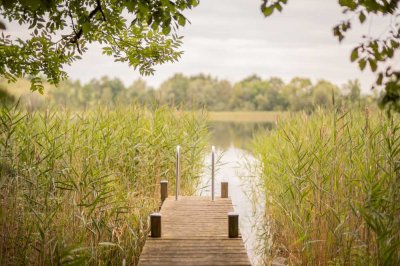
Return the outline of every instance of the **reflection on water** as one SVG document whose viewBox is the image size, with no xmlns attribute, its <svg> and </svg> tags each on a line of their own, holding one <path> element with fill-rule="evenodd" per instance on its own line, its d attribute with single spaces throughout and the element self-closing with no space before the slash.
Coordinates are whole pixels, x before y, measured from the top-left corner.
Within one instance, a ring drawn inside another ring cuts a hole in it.
<svg viewBox="0 0 400 266">
<path fill-rule="evenodd" d="M 220 122 L 214 122 L 210 124 L 211 138 L 211 144 L 217 147 L 218 160 L 216 170 L 215 190 L 216 196 L 220 196 L 220 185 L 221 181 L 229 181 L 229 194 L 232 200 L 235 211 L 239 213 L 240 221 L 240 231 L 244 240 L 247 251 L 253 265 L 260 265 L 260 259 L 255 252 L 256 246 L 257 229 L 254 223 L 260 215 L 263 215 L 264 207 L 261 203 L 266 202 L 258 197 L 257 205 L 250 195 L 255 195 L 249 192 L 254 190 L 253 185 L 258 182 L 247 182 L 255 177 L 249 177 L 249 165 L 256 165 L 256 160 L 248 150 L 253 135 L 260 131 L 264 131 L 269 130 L 273 127 L 273 123 L 242 123 Z M 209 154 L 204 158 L 205 168 L 199 190 L 199 195 L 210 195 L 211 173 L 210 174 L 211 155 Z M 263 195 L 257 195 L 259 197 Z"/>
<path fill-rule="evenodd" d="M 211 133 L 211 143 L 221 149 L 225 150 L 232 146 L 242 149 L 248 150 L 252 139 L 253 135 L 259 132 L 263 132 L 271 130 L 275 124 L 270 122 L 258 123 L 254 123 L 250 122 L 246 123 L 222 122 L 209 122 L 209 129 Z"/>
</svg>

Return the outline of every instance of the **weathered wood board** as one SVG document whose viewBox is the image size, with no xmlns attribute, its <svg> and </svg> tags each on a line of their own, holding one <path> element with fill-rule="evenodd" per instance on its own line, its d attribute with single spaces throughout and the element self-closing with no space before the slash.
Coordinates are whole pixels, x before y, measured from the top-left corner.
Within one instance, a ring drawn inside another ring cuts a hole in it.
<svg viewBox="0 0 400 266">
<path fill-rule="evenodd" d="M 152 265 L 251 265 L 241 237 L 237 238 L 228 238 L 228 213 L 233 211 L 232 201 L 228 198 L 217 198 L 212 202 L 210 197 L 185 197 L 181 196 L 177 202 L 174 197 L 170 197 L 165 200 L 160 211 L 162 216 L 162 238 L 154 238 L 148 237 L 139 261 L 139 265 L 143 266 Z"/>
</svg>

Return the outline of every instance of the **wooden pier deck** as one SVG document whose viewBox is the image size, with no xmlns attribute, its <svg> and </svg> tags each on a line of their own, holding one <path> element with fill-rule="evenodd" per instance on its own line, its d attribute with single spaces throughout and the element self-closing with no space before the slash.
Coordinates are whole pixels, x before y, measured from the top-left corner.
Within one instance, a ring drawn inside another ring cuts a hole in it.
<svg viewBox="0 0 400 266">
<path fill-rule="evenodd" d="M 181 196 L 177 201 L 174 196 L 166 198 L 160 211 L 161 217 L 161 237 L 148 237 L 139 260 L 139 266 L 158 265 L 251 265 L 241 236 L 234 238 L 228 237 L 228 213 L 233 211 L 232 203 L 230 198 L 224 198 L 216 197 L 213 202 L 210 197 L 187 197 Z"/>
</svg>

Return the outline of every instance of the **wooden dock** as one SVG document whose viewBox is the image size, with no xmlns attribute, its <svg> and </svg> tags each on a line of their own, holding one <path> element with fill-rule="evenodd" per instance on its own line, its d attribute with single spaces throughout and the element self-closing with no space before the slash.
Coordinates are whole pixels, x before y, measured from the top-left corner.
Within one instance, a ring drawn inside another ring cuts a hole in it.
<svg viewBox="0 0 400 266">
<path fill-rule="evenodd" d="M 224 198 L 216 197 L 214 201 L 209 197 L 188 197 L 180 196 L 177 201 L 174 197 L 166 197 L 159 213 L 153 218 L 151 226 L 153 237 L 149 236 L 147 239 L 138 264 L 142 266 L 153 265 L 251 265 L 242 239 L 238 232 L 238 215 L 230 213 L 232 217 L 228 218 L 228 213 L 233 212 L 233 206 L 230 198 Z M 227 196 L 227 185 L 225 194 Z"/>
</svg>

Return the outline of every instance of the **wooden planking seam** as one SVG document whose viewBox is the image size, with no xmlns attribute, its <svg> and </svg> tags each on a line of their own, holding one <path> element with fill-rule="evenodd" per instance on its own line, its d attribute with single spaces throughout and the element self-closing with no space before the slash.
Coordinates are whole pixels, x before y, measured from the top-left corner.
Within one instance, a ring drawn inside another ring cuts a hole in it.
<svg viewBox="0 0 400 266">
<path fill-rule="evenodd" d="M 246 251 L 243 242 L 241 238 L 228 238 L 228 220 L 227 213 L 234 211 L 230 198 L 216 198 L 213 203 L 210 198 L 204 197 L 181 197 L 177 201 L 173 196 L 165 199 L 160 211 L 162 218 L 162 238 L 148 238 L 138 264 L 143 266 L 150 265 L 250 265 Z"/>
</svg>

